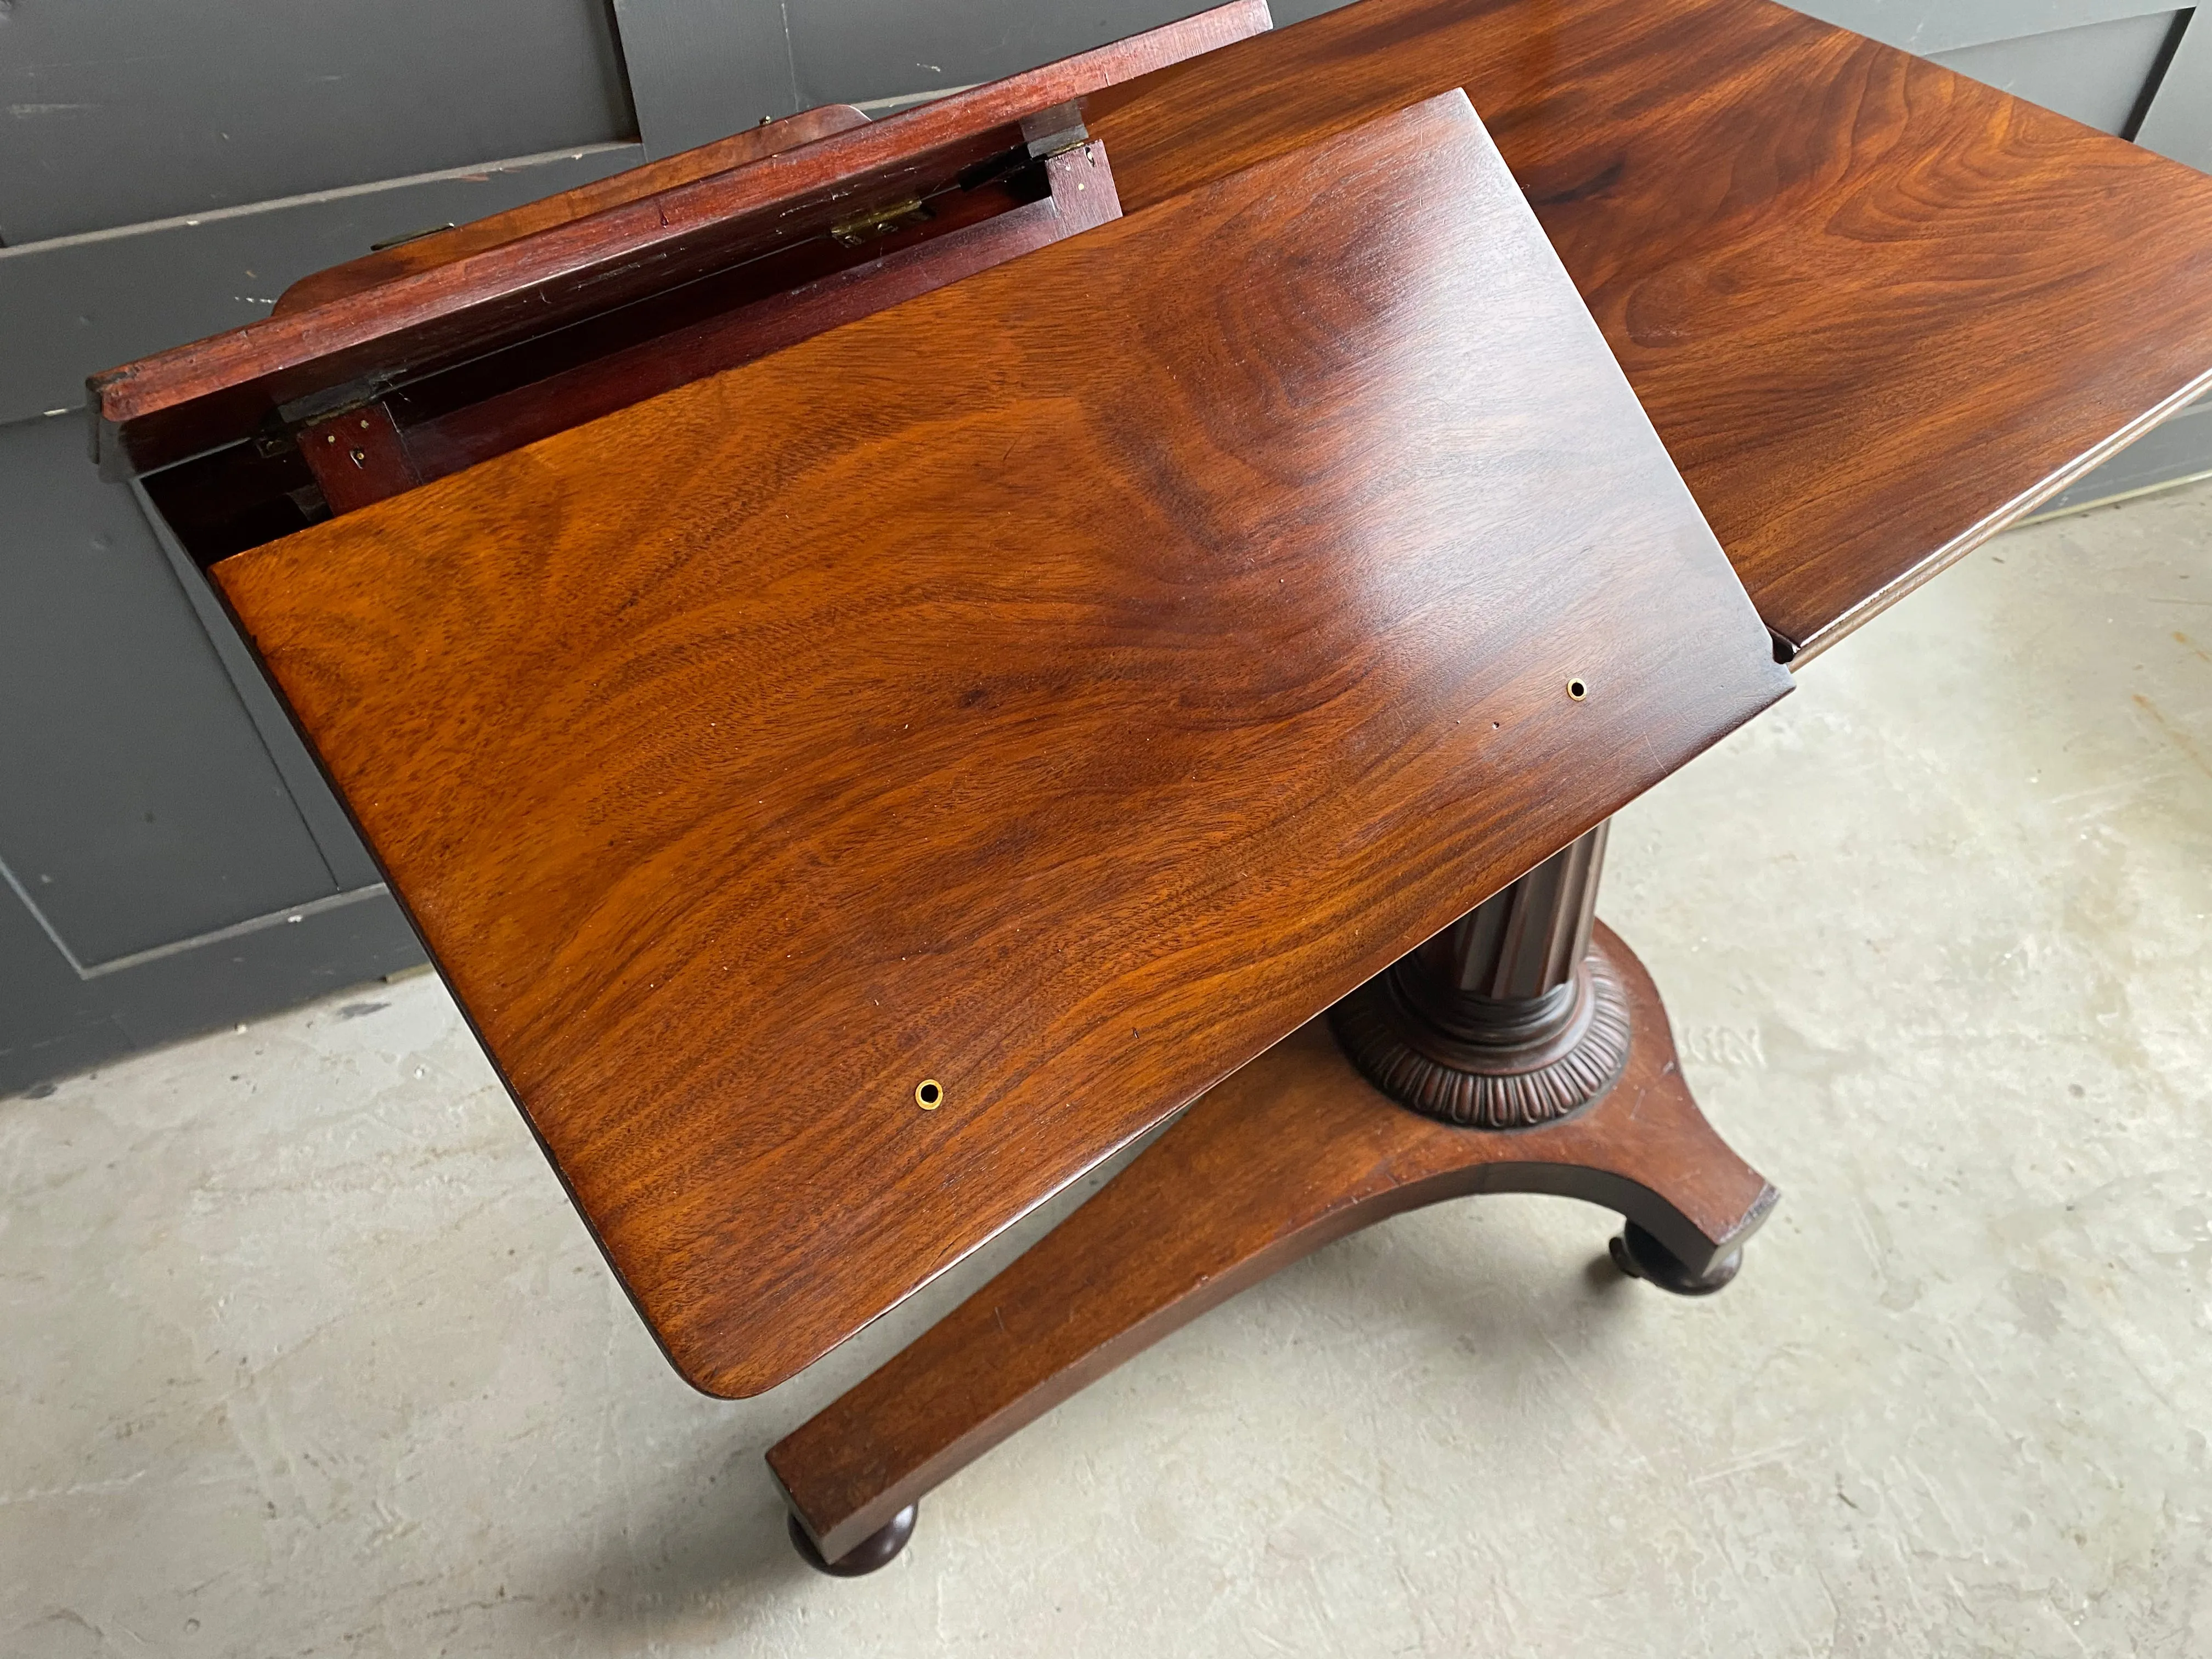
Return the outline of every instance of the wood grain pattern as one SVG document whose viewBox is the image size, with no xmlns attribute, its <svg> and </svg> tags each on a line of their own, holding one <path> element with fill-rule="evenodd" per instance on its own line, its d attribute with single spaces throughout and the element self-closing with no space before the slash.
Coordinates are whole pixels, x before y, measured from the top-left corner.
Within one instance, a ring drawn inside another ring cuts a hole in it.
<svg viewBox="0 0 2212 1659">
<path fill-rule="evenodd" d="M 149 469 L 246 435 L 271 410 L 553 329 L 821 232 L 858 210 L 942 187 L 970 165 L 1023 143 L 1022 118 L 1268 27 L 1265 0 L 1237 0 L 1173 24 L 574 220 L 89 377 L 102 464 Z"/>
<path fill-rule="evenodd" d="M 1468 1194 L 1514 1191 L 1577 1196 L 1617 1210 L 1699 1268 L 1742 1244 L 1774 1206 L 1775 1190 L 1722 1142 L 1698 1109 L 1682 1079 L 1662 1006 L 1646 971 L 1602 926 L 1596 945 L 1628 988 L 1636 1036 L 1627 1069 L 1609 1092 L 1571 1120 L 1506 1133 L 1453 1127 L 1407 1111 L 1377 1093 L 1352 1070 L 1320 1021 L 1302 1030 L 1195 1102 L 1182 1119 L 1069 1218 L 902 1352 L 770 1449 L 768 1461 L 810 1535 L 831 1559 L 1051 1407 L 1191 1320 L 1322 1245 L 1395 1214 Z"/>
<path fill-rule="evenodd" d="M 851 105 L 826 105 L 763 124 L 725 138 L 499 213 L 421 236 L 310 275 L 294 283 L 279 296 L 273 315 L 301 311 L 478 252 L 702 179 L 867 123 L 868 116 Z"/>
<path fill-rule="evenodd" d="M 684 1375 L 714 1393 L 750 1393 L 787 1376 L 1025 1210 L 1784 693 L 1763 630 L 1465 99 L 1453 94 L 216 567 L 215 572 L 614 1263 Z M 937 1110 L 914 1103 L 921 1078 L 945 1084 Z"/>
<path fill-rule="evenodd" d="M 2082 473 L 2206 386 L 2212 373 L 2212 179 L 1918 59 L 1759 0 L 1367 0 L 1101 94 L 1090 103 L 1090 130 L 1109 142 L 1128 211 L 1452 87 L 1464 88 L 1482 115 L 1759 608 L 1771 627 L 1808 651 L 1824 645 Z"/>
</svg>

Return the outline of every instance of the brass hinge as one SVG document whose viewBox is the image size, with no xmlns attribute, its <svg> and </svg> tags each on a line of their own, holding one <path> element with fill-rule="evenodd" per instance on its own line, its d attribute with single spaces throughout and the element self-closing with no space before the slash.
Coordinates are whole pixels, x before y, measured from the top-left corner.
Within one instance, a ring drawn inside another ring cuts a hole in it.
<svg viewBox="0 0 2212 1659">
<path fill-rule="evenodd" d="M 846 246 L 855 246 L 923 222 L 932 216 L 921 197 L 915 196 L 872 210 L 833 225 L 830 233 L 833 239 Z"/>
</svg>

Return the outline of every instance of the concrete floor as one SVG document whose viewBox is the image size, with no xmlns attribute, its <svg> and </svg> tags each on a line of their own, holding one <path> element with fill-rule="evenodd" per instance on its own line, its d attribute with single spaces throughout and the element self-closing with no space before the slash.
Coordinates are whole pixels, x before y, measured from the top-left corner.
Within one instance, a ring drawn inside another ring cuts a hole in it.
<svg viewBox="0 0 2212 1659">
<path fill-rule="evenodd" d="M 2012 534 L 1808 668 L 1800 693 L 1623 816 L 1603 909 L 1656 970 L 1710 1114 L 1786 1194 L 1736 1286 L 1711 1302 L 1680 1303 L 1598 1268 L 1608 1218 L 1559 1200 L 1474 1199 L 1334 1245 L 1133 1362 L 930 1498 L 913 1548 L 876 1578 L 835 1583 L 791 1556 L 760 1453 L 1035 1232 L 1031 1227 L 781 1390 L 737 1406 L 695 1396 L 661 1363 L 435 981 L 413 979 L 131 1061 L 0 1108 L 0 1655 L 21 1656 L 1097 1655 L 2036 1656 L 2212 1654 L 2212 489 L 2197 487 Z"/>
</svg>

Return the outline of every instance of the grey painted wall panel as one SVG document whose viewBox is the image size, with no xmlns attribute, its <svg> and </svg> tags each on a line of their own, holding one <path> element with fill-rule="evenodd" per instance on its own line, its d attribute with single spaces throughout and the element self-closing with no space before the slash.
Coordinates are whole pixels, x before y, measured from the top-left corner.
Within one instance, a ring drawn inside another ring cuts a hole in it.
<svg viewBox="0 0 2212 1659">
<path fill-rule="evenodd" d="M 337 884 L 127 488 L 103 482 L 85 461 L 79 422 L 61 418 L 0 428 L 0 575 L 8 594 L 0 613 L 0 857 L 81 965 L 89 966 L 335 892 Z"/>
<path fill-rule="evenodd" d="M 9 245 L 635 135 L 611 18 L 602 0 L 379 0 L 370 4 L 299 3 L 297 0 L 103 0 L 97 5 L 32 2 L 0 9 L 0 238 Z"/>
<path fill-rule="evenodd" d="M 2063 512 L 2212 472 L 2212 402 L 2202 402 L 2160 426 L 2047 503 L 2038 516 Z"/>
<path fill-rule="evenodd" d="M 2155 0 L 1791 0 L 1795 9 L 1919 55 L 1931 55 L 1960 48 L 2172 9 Z"/>
<path fill-rule="evenodd" d="M 133 229 L 0 251 L 0 425 L 83 403 L 86 374 L 267 315 L 278 294 L 297 278 L 368 252 L 373 244 L 429 227 L 483 216 L 635 166 L 642 159 L 638 145 L 629 143 L 501 163 L 469 172 L 404 180 Z"/>
<path fill-rule="evenodd" d="M 792 55 L 799 97 L 805 105 L 836 101 L 865 103 L 929 89 L 993 80 L 1206 9 L 1200 0 L 970 0 L 957 8 L 898 3 L 878 0 L 793 0 L 789 8 Z"/>
<path fill-rule="evenodd" d="M 40 927 L 33 915 L 5 886 L 0 886 L 0 1096 L 43 1079 L 82 1070 L 125 1048 L 125 1036 L 94 981 L 82 981 Z"/>
<path fill-rule="evenodd" d="M 0 1092 L 3 1097 L 51 1078 L 87 1069 L 122 1054 L 246 1020 L 422 963 L 424 955 L 396 902 L 380 887 L 304 914 L 295 925 L 280 915 L 264 927 L 87 981 L 71 972 L 20 907 L 0 902 Z"/>
<path fill-rule="evenodd" d="M 2136 139 L 2146 147 L 2199 169 L 2212 173 L 2212 6 L 2207 6 L 2192 19 Z"/>
<path fill-rule="evenodd" d="M 2146 82 L 2163 52 L 2175 15 L 2170 10 L 1935 54 L 1935 61 L 1969 76 L 2110 133 L 2119 133 L 2133 113 Z"/>
<path fill-rule="evenodd" d="M 655 159 L 720 138 L 762 120 L 793 113 L 802 106 L 792 69 L 784 5 L 777 0 L 614 0 L 642 140 L 648 155 Z"/>
<path fill-rule="evenodd" d="M 883 110 L 926 94 L 997 78 L 1205 9 L 1203 0 L 970 0 L 958 5 L 906 3 L 900 0 L 615 0 L 644 142 L 653 156 L 719 138 L 760 119 L 826 102 L 850 102 Z M 1279 27 L 1336 8 L 1348 0 L 1279 0 L 1271 8 Z"/>
</svg>

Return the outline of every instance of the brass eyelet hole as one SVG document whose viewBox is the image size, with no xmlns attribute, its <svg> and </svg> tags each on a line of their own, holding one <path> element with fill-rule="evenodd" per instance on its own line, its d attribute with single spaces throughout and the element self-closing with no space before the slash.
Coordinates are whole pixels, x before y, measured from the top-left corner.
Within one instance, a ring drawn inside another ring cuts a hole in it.
<svg viewBox="0 0 2212 1659">
<path fill-rule="evenodd" d="M 1565 689 L 1569 696 L 1573 700 L 1579 701 L 1584 700 L 1588 695 L 1588 688 L 1586 684 L 1580 677 L 1568 680 Z"/>
<path fill-rule="evenodd" d="M 918 1085 L 915 1091 L 915 1102 L 924 1110 L 935 1110 L 942 1103 L 944 1091 L 941 1084 L 934 1079 L 925 1079 Z"/>
</svg>

